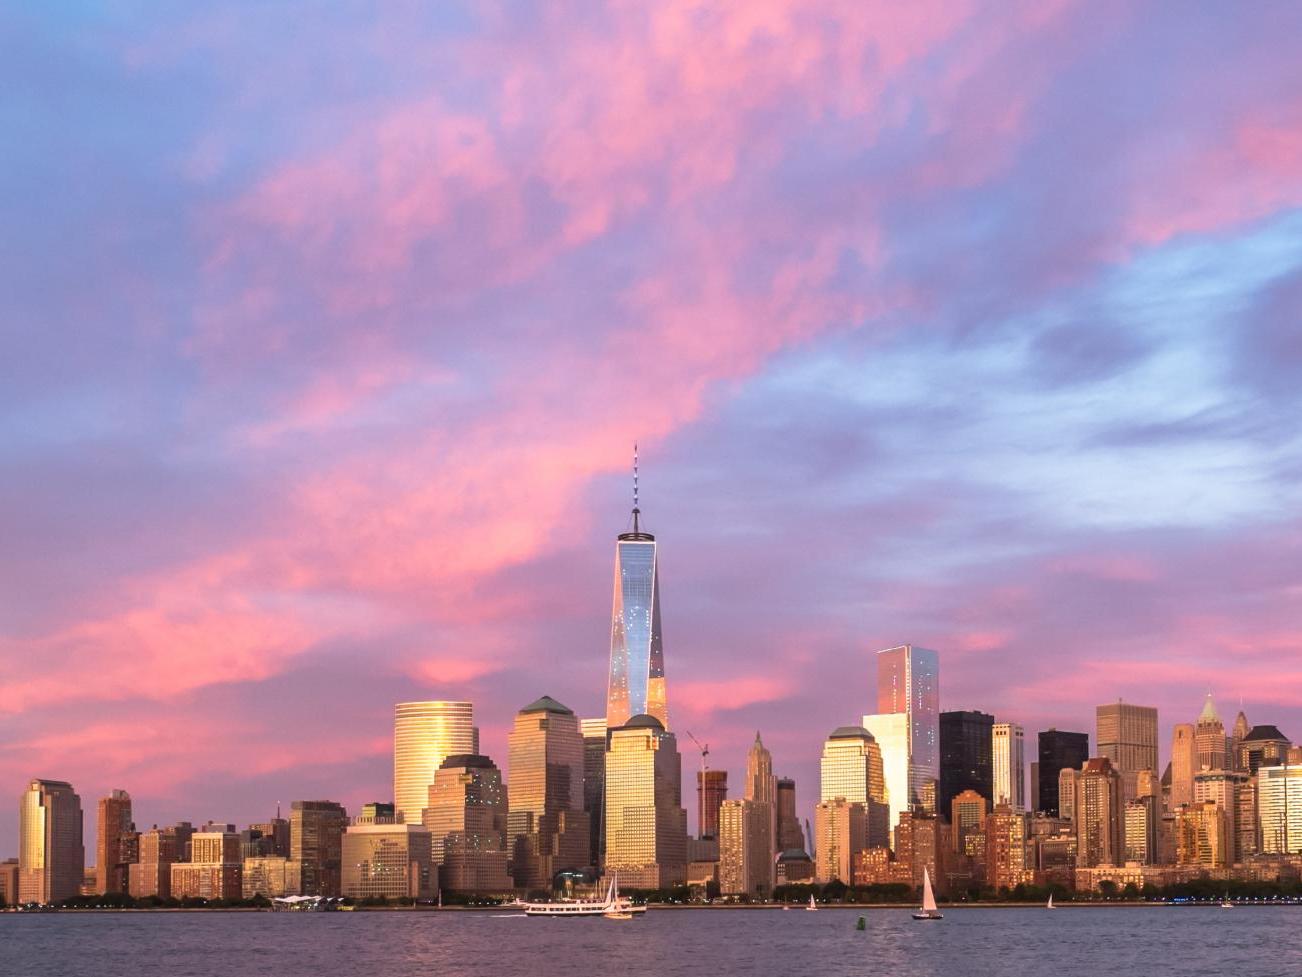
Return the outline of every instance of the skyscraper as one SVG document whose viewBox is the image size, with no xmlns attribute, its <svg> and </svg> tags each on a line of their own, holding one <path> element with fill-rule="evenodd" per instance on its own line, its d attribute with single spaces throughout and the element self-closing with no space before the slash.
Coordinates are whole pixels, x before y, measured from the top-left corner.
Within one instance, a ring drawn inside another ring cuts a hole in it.
<svg viewBox="0 0 1302 977">
<path fill-rule="evenodd" d="M 774 865 L 772 833 L 772 804 L 747 798 L 724 801 L 719 812 L 719 875 L 720 891 L 725 894 L 745 894 L 752 897 L 768 895 L 774 884 Z"/>
<path fill-rule="evenodd" d="M 762 810 L 762 814 L 769 820 L 764 836 L 770 847 L 767 884 L 771 889 L 774 858 L 778 851 L 777 838 L 776 779 L 773 773 L 771 752 L 763 745 L 758 729 L 755 740 L 748 752 L 745 797 Z"/>
<path fill-rule="evenodd" d="M 1075 822 L 1077 841 L 1077 867 L 1090 868 L 1102 865 L 1120 866 L 1124 864 L 1124 813 L 1120 777 L 1106 757 L 1087 759 L 1076 782 Z"/>
<path fill-rule="evenodd" d="M 698 814 L 699 837 L 717 839 L 719 830 L 719 814 L 721 805 L 727 797 L 727 770 L 705 770 L 697 772 Z"/>
<path fill-rule="evenodd" d="M 20 799 L 19 836 L 19 898 L 21 902 L 51 903 L 78 895 L 84 872 L 83 822 L 80 799 L 68 782 L 32 779 Z"/>
<path fill-rule="evenodd" d="M 588 862 L 589 834 L 587 816 L 583 808 L 584 742 L 577 718 L 571 710 L 547 695 L 518 711 L 509 741 L 508 830 L 514 880 L 518 887 L 529 889 L 550 888 L 556 873 L 584 868 Z"/>
<path fill-rule="evenodd" d="M 664 667 L 658 582 L 658 563 L 655 536 L 640 529 L 637 481 L 637 459 L 635 450 L 633 524 L 631 531 L 619 534 L 616 545 L 611 637 L 606 719 L 608 729 L 624 726 L 632 717 L 643 714 L 655 717 L 668 730 L 667 693 Z"/>
<path fill-rule="evenodd" d="M 113 790 L 109 795 L 100 799 L 98 803 L 96 858 L 96 874 L 97 888 L 100 893 L 124 893 L 128 891 L 127 859 L 123 857 L 123 835 L 129 836 L 133 830 L 131 798 L 127 791 Z"/>
<path fill-rule="evenodd" d="M 1292 742 L 1274 725 L 1259 725 L 1253 727 L 1238 745 L 1238 755 L 1235 759 L 1237 768 L 1254 775 L 1260 767 L 1282 765 Z"/>
<path fill-rule="evenodd" d="M 1227 855 L 1229 863 L 1236 862 L 1241 856 L 1237 849 L 1238 821 L 1241 794 L 1250 789 L 1250 776 L 1245 772 L 1226 770 L 1203 770 L 1194 775 L 1194 804 L 1200 804 L 1210 802 L 1215 804 L 1224 812 L 1227 835 Z"/>
<path fill-rule="evenodd" d="M 342 894 L 347 898 L 360 899 L 376 897 L 395 898 L 428 898 L 435 890 L 432 867 L 430 831 L 421 824 L 394 823 L 392 816 L 367 823 L 350 825 L 342 836 Z"/>
<path fill-rule="evenodd" d="M 796 794 L 796 785 L 794 780 L 789 778 L 779 778 L 776 782 L 776 794 L 777 846 L 779 851 L 804 850 L 805 841 L 797 813 Z"/>
<path fill-rule="evenodd" d="M 890 837 L 889 806 L 881 752 L 872 735 L 863 727 L 843 726 L 833 731 L 825 741 L 821 761 L 821 782 L 820 799 L 826 802 L 841 798 L 864 806 L 868 847 L 888 847 Z"/>
<path fill-rule="evenodd" d="M 580 724 L 584 745 L 584 807 L 589 819 L 589 864 L 599 867 L 603 855 L 604 833 L 604 789 L 605 755 L 607 746 L 606 721 L 604 717 L 581 719 Z"/>
<path fill-rule="evenodd" d="M 936 651 L 905 645 L 877 652 L 877 707 L 875 713 L 863 716 L 863 726 L 875 737 L 881 751 L 889 797 L 889 822 L 892 827 L 897 824 L 901 813 L 916 806 L 924 806 L 939 776 L 939 658 Z M 936 800 L 931 797 L 933 811 Z"/>
<path fill-rule="evenodd" d="M 681 760 L 674 735 L 668 732 L 657 717 L 645 714 L 632 717 L 626 724 L 610 730 L 606 766 L 605 813 L 605 870 L 630 888 L 660 888 L 682 884 L 686 877 L 686 813 L 681 804 Z"/>
<path fill-rule="evenodd" d="M 1035 875 L 1031 848 L 1029 844 L 1029 826 L 1028 815 L 1004 803 L 996 806 L 986 820 L 986 854 L 985 859 L 988 885 L 996 891 L 1012 889 L 1018 885 L 1033 884 Z"/>
<path fill-rule="evenodd" d="M 1107 757 L 1122 778 L 1124 796 L 1128 800 L 1135 798 L 1137 777 L 1140 770 L 1158 770 L 1158 716 L 1156 708 L 1130 704 L 1119 701 L 1096 707 L 1096 738 L 1098 755 Z"/>
<path fill-rule="evenodd" d="M 950 711 L 939 713 L 940 773 L 937 794 L 937 806 L 942 813 L 948 813 L 953 798 L 964 791 L 971 790 L 981 795 L 989 803 L 993 795 L 993 774 L 992 757 L 994 716 L 978 711 Z"/>
<path fill-rule="evenodd" d="M 438 873 L 439 887 L 454 891 L 489 894 L 506 892 L 514 887 L 507 872 L 508 858 L 506 831 L 508 816 L 508 799 L 499 770 L 489 757 L 477 754 L 457 754 L 445 758 L 428 790 L 428 801 L 421 820 L 431 835 L 431 861 Z"/>
<path fill-rule="evenodd" d="M 329 800 L 292 801 L 290 821 L 290 837 L 291 859 L 300 864 L 302 894 L 337 898 L 341 893 L 342 835 L 348 823 L 347 812 L 342 805 Z"/>
<path fill-rule="evenodd" d="M 1193 777 L 1198 768 L 1195 744 L 1195 728 L 1194 724 L 1180 723 L 1173 727 L 1171 758 L 1170 807 L 1172 811 L 1193 802 Z"/>
<path fill-rule="evenodd" d="M 191 837 L 191 860 L 173 862 L 170 867 L 170 895 L 177 899 L 192 898 L 237 900 L 242 898 L 242 862 L 239 834 L 233 830 L 234 825 L 216 825 L 208 824 L 205 830 L 196 832 Z"/>
<path fill-rule="evenodd" d="M 992 737 L 993 801 L 995 805 L 1008 805 L 1014 812 L 1025 811 L 1027 806 L 1026 795 L 1024 743 L 1024 727 L 1014 723 L 998 723 L 993 726 Z"/>
<path fill-rule="evenodd" d="M 1197 770 L 1224 770 L 1229 768 L 1228 743 L 1223 723 L 1220 719 L 1213 702 L 1212 695 L 1208 693 L 1202 710 L 1196 722 L 1194 739 Z"/>
<path fill-rule="evenodd" d="M 1089 757 L 1088 734 L 1075 732 L 1061 731 L 1052 728 L 1038 735 L 1038 760 L 1039 786 L 1038 811 L 1057 817 L 1060 811 L 1058 795 L 1060 770 L 1067 768 L 1079 770 Z"/>
<path fill-rule="evenodd" d="M 1231 860 L 1229 849 L 1231 835 L 1224 810 L 1212 801 L 1189 804 L 1178 811 L 1175 820 L 1175 836 L 1176 860 L 1178 865 L 1199 865 L 1211 868 L 1227 866 Z"/>
<path fill-rule="evenodd" d="M 409 823 L 418 823 L 428 798 L 428 790 L 443 760 L 451 754 L 478 754 L 478 735 L 474 724 L 472 703 L 463 701 L 423 701 L 400 703 L 395 706 L 394 747 L 394 799 L 397 812 Z"/>
<path fill-rule="evenodd" d="M 842 796 L 820 802 L 815 809 L 815 879 L 819 884 L 839 880 L 848 884 L 852 878 L 852 865 L 855 854 L 869 846 L 865 804 L 858 802 L 851 802 Z"/>
<path fill-rule="evenodd" d="M 1237 770 L 1242 769 L 1239 764 L 1242 744 L 1250 733 L 1252 727 L 1248 722 L 1244 712 L 1241 708 L 1236 717 L 1229 741 L 1229 769 Z"/>
<path fill-rule="evenodd" d="M 1256 775 L 1258 817 L 1261 851 L 1268 854 L 1294 854 L 1302 852 L 1302 766 L 1260 767 Z"/>
</svg>

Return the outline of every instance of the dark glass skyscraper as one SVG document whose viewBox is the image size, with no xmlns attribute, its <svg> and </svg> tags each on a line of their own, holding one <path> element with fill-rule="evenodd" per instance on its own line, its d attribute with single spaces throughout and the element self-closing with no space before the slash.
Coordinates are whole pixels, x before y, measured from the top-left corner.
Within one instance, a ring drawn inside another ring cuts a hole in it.
<svg viewBox="0 0 1302 977">
<path fill-rule="evenodd" d="M 965 790 L 972 790 L 979 794 L 990 804 L 993 799 L 993 716 L 979 711 L 952 711 L 939 713 L 940 774 L 937 792 L 937 811 L 948 818 L 952 800 Z"/>
<path fill-rule="evenodd" d="M 607 730 L 624 726 L 634 715 L 652 715 L 668 730 L 667 700 L 661 631 L 656 540 L 653 534 L 640 531 L 635 454 L 633 524 L 632 531 L 618 535 L 616 550 L 607 708 Z"/>
<path fill-rule="evenodd" d="M 1036 800 L 1038 810 L 1056 817 L 1060 816 L 1059 803 L 1059 775 L 1062 769 L 1080 770 L 1089 757 L 1089 738 L 1087 733 L 1061 731 L 1051 729 L 1038 734 L 1038 748 L 1039 796 Z"/>
</svg>

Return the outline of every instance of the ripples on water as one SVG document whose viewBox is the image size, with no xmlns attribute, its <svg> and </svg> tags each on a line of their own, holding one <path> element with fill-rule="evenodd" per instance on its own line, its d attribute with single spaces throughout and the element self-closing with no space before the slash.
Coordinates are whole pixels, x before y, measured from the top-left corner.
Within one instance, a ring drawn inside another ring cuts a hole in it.
<svg viewBox="0 0 1302 977">
<path fill-rule="evenodd" d="M 1293 977 L 1302 973 L 1302 908 L 1155 908 L 949 909 L 941 923 L 914 922 L 906 910 L 680 910 L 655 910 L 636 920 L 574 919 L 556 920 L 469 912 L 0 914 L 0 976 L 30 977 L 315 977 L 335 974 L 362 977 L 616 977 L 702 975 L 957 977 L 996 975 L 1083 977 L 1179 975 L 1185 977 Z M 865 932 L 854 929 L 860 914 L 868 919 Z"/>
</svg>

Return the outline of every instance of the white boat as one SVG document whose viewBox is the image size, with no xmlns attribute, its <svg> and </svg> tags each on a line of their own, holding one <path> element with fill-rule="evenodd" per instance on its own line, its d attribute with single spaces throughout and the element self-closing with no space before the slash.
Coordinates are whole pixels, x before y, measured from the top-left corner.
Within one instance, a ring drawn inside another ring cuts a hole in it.
<svg viewBox="0 0 1302 977">
<path fill-rule="evenodd" d="M 1056 908 L 1053 903 L 1053 897 L 1052 893 L 1048 896 L 1048 900 L 1045 908 L 1051 910 Z"/>
<path fill-rule="evenodd" d="M 818 908 L 816 904 L 814 895 L 811 892 L 809 899 L 809 904 L 805 907 L 806 911 L 817 911 Z"/>
<path fill-rule="evenodd" d="M 929 875 L 929 871 L 924 866 L 923 902 L 920 911 L 913 913 L 913 919 L 918 920 L 938 920 L 943 918 L 937 907 Z"/>
<path fill-rule="evenodd" d="M 635 905 L 629 898 L 619 896 L 617 879 L 612 877 L 604 898 L 591 900 L 569 900 L 542 902 L 517 901 L 514 905 L 522 909 L 526 916 L 564 917 L 583 916 L 606 916 L 617 919 L 631 918 L 633 914 L 646 913 L 646 905 Z"/>
<path fill-rule="evenodd" d="M 1234 903 L 1230 901 L 1228 894 L 1227 892 L 1224 898 L 1220 904 L 1220 908 L 1226 909 L 1230 909 L 1235 908 Z"/>
</svg>

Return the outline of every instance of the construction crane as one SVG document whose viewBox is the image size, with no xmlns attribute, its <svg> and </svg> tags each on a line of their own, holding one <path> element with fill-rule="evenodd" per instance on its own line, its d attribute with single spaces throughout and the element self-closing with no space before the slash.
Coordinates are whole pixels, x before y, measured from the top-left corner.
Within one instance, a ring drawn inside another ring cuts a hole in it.
<svg viewBox="0 0 1302 977">
<path fill-rule="evenodd" d="M 687 735 L 697 747 L 700 752 L 700 778 L 698 788 L 698 836 L 704 837 L 705 817 L 705 785 L 706 779 L 705 774 L 708 769 L 707 759 L 709 755 L 709 749 L 708 744 L 703 744 L 690 730 L 686 730 Z"/>
</svg>

